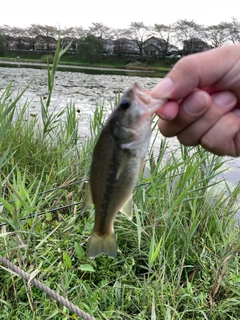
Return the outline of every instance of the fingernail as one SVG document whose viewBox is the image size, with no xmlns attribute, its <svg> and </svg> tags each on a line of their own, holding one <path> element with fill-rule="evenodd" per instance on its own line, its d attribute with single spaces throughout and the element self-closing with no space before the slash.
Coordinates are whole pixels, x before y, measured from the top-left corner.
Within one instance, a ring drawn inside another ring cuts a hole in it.
<svg viewBox="0 0 240 320">
<path fill-rule="evenodd" d="M 153 88 L 153 90 L 151 92 L 152 97 L 157 98 L 170 98 L 170 93 L 171 93 L 174 86 L 174 85 L 171 79 L 169 78 L 163 78 L 165 79 L 161 80 L 157 86 Z"/>
<path fill-rule="evenodd" d="M 236 100 L 236 99 L 233 93 L 229 92 L 219 92 L 221 93 L 214 94 L 212 97 L 212 98 L 214 102 L 215 103 L 220 106 L 227 106 L 231 103 Z"/>
<path fill-rule="evenodd" d="M 197 91 L 190 96 L 190 97 L 185 100 L 184 107 L 186 111 L 187 112 L 192 115 L 197 115 L 202 112 L 205 108 L 208 102 L 208 97 L 204 92 L 200 91 Z"/>
</svg>

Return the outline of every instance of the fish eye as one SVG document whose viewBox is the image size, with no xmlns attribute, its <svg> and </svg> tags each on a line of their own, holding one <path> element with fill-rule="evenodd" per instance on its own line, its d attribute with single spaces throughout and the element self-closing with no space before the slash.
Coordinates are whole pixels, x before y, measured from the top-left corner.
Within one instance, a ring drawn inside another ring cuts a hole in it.
<svg viewBox="0 0 240 320">
<path fill-rule="evenodd" d="M 122 100 L 120 105 L 122 109 L 126 110 L 127 109 L 131 106 L 131 101 L 128 99 L 124 99 Z"/>
</svg>

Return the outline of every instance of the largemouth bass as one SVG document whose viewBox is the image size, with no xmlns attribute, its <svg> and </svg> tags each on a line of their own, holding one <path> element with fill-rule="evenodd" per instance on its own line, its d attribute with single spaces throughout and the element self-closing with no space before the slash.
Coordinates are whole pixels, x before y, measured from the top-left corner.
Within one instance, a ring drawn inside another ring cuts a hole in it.
<svg viewBox="0 0 240 320">
<path fill-rule="evenodd" d="M 125 92 L 117 106 L 109 117 L 99 137 L 95 147 L 93 153 L 90 175 L 90 179 L 84 201 L 84 205 L 85 209 L 89 207 L 93 201 L 95 208 L 95 221 L 89 244 L 89 257 L 94 258 L 102 254 L 115 258 L 117 254 L 117 245 L 114 230 L 114 220 L 119 210 L 131 218 L 132 214 L 132 195 L 140 172 L 142 168 L 144 159 L 147 152 L 151 136 L 151 130 L 152 116 L 166 100 L 152 98 L 149 92 L 135 83 L 134 86 Z"/>
</svg>

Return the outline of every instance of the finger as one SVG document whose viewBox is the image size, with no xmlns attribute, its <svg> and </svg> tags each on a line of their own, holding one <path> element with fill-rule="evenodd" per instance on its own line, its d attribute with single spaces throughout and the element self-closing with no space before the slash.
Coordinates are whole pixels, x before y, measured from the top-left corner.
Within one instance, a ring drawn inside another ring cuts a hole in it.
<svg viewBox="0 0 240 320">
<path fill-rule="evenodd" d="M 157 115 L 161 118 L 165 120 L 171 121 L 172 120 L 177 116 L 179 109 L 179 104 L 177 102 L 173 101 L 170 101 L 164 105 L 160 107 L 159 111 L 156 112 Z"/>
<path fill-rule="evenodd" d="M 152 89 L 151 93 L 154 98 L 167 98 L 173 100 L 177 100 L 185 98 L 188 95 L 196 88 L 203 88 L 212 86 L 211 93 L 222 90 L 230 89 L 236 82 L 236 77 L 240 78 L 238 69 L 235 65 L 240 64 L 240 44 L 237 45 L 225 46 L 185 57 L 179 60 L 167 75 L 156 87 Z M 229 74 L 230 70 L 232 74 L 230 78 Z"/>
<path fill-rule="evenodd" d="M 217 155 L 223 156 L 226 155 L 236 157 L 240 156 L 240 114 L 236 114 L 235 112 L 230 112 L 221 117 L 219 121 L 202 137 L 200 142 L 203 147 L 207 150 Z"/>
<path fill-rule="evenodd" d="M 202 136 L 213 126 L 218 122 L 220 118 L 230 111 L 236 106 L 237 100 L 236 96 L 231 92 L 222 92 L 212 96 L 211 107 L 204 113 L 196 121 L 192 123 L 186 128 L 180 132 L 177 136 L 179 141 L 183 144 L 189 146 L 193 146 L 199 144 Z"/>
<path fill-rule="evenodd" d="M 158 126 L 160 131 L 163 135 L 167 137 L 171 137 L 176 135 L 187 127 L 199 118 L 203 113 L 207 111 L 211 104 L 211 98 L 209 94 L 203 91 L 199 90 L 194 92 L 185 99 L 180 105 L 179 111 L 177 115 L 173 121 L 165 121 L 160 118 Z"/>
</svg>

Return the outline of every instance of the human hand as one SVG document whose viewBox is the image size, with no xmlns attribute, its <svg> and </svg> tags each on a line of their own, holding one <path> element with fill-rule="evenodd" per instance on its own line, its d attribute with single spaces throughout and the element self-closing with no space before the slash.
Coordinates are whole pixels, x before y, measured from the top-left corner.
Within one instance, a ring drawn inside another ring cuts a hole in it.
<svg viewBox="0 0 240 320">
<path fill-rule="evenodd" d="M 240 156 L 240 45 L 232 45 L 215 49 L 205 52 L 191 55 L 181 59 L 161 82 L 153 89 L 151 93 L 154 98 L 168 98 L 169 102 L 159 109 L 159 129 L 164 136 L 169 137 L 176 136 L 182 144 L 189 146 L 200 144 L 206 149 L 218 155 Z"/>
</svg>

